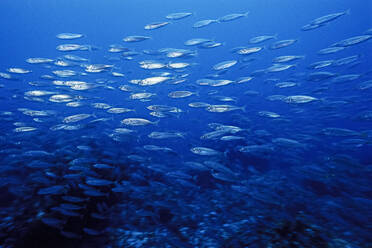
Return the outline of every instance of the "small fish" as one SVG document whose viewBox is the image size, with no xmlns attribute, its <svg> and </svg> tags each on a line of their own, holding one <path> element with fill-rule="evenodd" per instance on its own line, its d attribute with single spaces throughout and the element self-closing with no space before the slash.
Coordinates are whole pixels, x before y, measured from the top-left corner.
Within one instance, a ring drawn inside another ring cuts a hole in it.
<svg viewBox="0 0 372 248">
<path fill-rule="evenodd" d="M 334 46 L 336 47 L 331 47 L 322 49 L 317 52 L 320 55 L 324 55 L 336 53 L 345 49 L 345 47 L 341 46 L 340 47 Z"/>
<path fill-rule="evenodd" d="M 286 88 L 296 86 L 297 84 L 293 82 L 283 82 L 275 84 L 275 86 L 279 87 L 280 88 Z"/>
<path fill-rule="evenodd" d="M 185 134 L 180 132 L 151 132 L 148 136 L 149 138 L 156 139 L 161 139 L 178 138 L 184 138 Z"/>
<path fill-rule="evenodd" d="M 251 38 L 249 41 L 249 43 L 254 44 L 261 43 L 268 40 L 275 39 L 277 38 L 277 35 L 262 35 L 264 36 L 259 36 Z"/>
<path fill-rule="evenodd" d="M 273 59 L 272 62 L 275 63 L 282 63 L 289 62 L 294 60 L 303 59 L 304 57 L 305 56 L 291 55 L 288 55 L 284 56 L 279 56 Z"/>
<path fill-rule="evenodd" d="M 213 66 L 213 69 L 216 70 L 222 70 L 227 69 L 237 64 L 237 61 L 235 60 L 230 60 L 228 61 L 224 61 L 217 64 Z"/>
<path fill-rule="evenodd" d="M 89 228 L 83 228 L 84 233 L 85 233 L 92 236 L 97 236 L 103 234 L 101 233 L 103 232 L 99 231 Z"/>
<path fill-rule="evenodd" d="M 71 77 L 77 75 L 77 72 L 72 70 L 56 70 L 51 72 L 53 73 L 53 74 L 59 77 Z"/>
<path fill-rule="evenodd" d="M 171 23 L 169 22 L 155 22 L 145 25 L 144 29 L 147 30 L 151 30 L 160 28 L 165 26 Z"/>
<path fill-rule="evenodd" d="M 226 22 L 236 20 L 236 19 L 240 19 L 240 18 L 248 16 L 249 12 L 244 12 L 246 13 L 239 13 L 229 14 L 224 16 L 220 18 L 218 18 L 218 21 L 221 22 Z"/>
<path fill-rule="evenodd" d="M 211 105 L 205 108 L 209 112 L 219 113 L 232 111 L 237 110 L 243 110 L 241 111 L 246 112 L 245 106 L 241 107 L 230 105 Z"/>
<path fill-rule="evenodd" d="M 124 119 L 120 122 L 124 124 L 124 125 L 135 126 L 140 126 L 152 124 L 156 124 L 160 121 L 152 122 L 146 119 L 140 118 L 127 118 L 125 119 Z"/>
<path fill-rule="evenodd" d="M 19 127 L 14 129 L 13 131 L 16 132 L 29 132 L 37 130 L 37 128 L 33 127 L 29 127 L 23 126 L 25 127 Z"/>
<path fill-rule="evenodd" d="M 301 27 L 301 30 L 304 31 L 308 31 L 316 29 L 325 26 L 321 24 L 317 24 L 309 23 L 311 24 L 307 24 Z"/>
<path fill-rule="evenodd" d="M 175 20 L 177 20 L 185 18 L 192 15 L 194 13 L 188 12 L 181 12 L 177 13 L 172 13 L 165 16 L 166 19 Z"/>
<path fill-rule="evenodd" d="M 32 64 L 40 64 L 49 63 L 53 62 L 53 59 L 43 58 L 29 58 L 25 60 L 27 61 L 25 62 Z"/>
<path fill-rule="evenodd" d="M 41 188 L 38 192 L 39 195 L 57 195 L 64 194 L 67 190 L 65 186 L 59 185 L 55 185 L 57 186 L 53 186 L 45 188 Z"/>
<path fill-rule="evenodd" d="M 32 72 L 33 71 L 21 68 L 17 68 L 13 67 L 14 68 L 8 68 L 7 71 L 11 73 L 18 74 L 27 74 Z"/>
<path fill-rule="evenodd" d="M 171 152 L 175 152 L 170 148 L 166 147 L 162 147 L 154 145 L 144 145 L 143 148 L 148 151 L 156 151 Z"/>
<path fill-rule="evenodd" d="M 210 106 L 210 104 L 203 102 L 192 102 L 188 104 L 189 107 L 196 108 L 205 108 L 209 106 Z"/>
<path fill-rule="evenodd" d="M 309 65 L 308 68 L 313 69 L 319 69 L 327 67 L 332 65 L 336 62 L 333 60 L 323 60 L 325 61 L 321 61 L 315 62 Z"/>
<path fill-rule="evenodd" d="M 158 77 L 152 77 L 146 78 L 142 80 L 141 79 L 139 83 L 138 84 L 138 85 L 145 86 L 155 85 L 161 83 L 170 79 L 170 77 L 166 77 L 160 76 Z"/>
<path fill-rule="evenodd" d="M 142 61 L 140 62 L 139 63 L 141 68 L 151 70 L 165 68 L 166 66 L 166 64 L 160 62 L 152 61 Z"/>
<path fill-rule="evenodd" d="M 213 23 L 218 23 L 218 20 L 208 19 L 206 20 L 202 20 L 197 22 L 193 24 L 193 28 L 201 28 L 209 25 Z"/>
<path fill-rule="evenodd" d="M 256 53 L 262 50 L 264 48 L 262 47 L 251 47 L 249 48 L 240 48 L 236 53 L 240 55 L 248 55 Z"/>
<path fill-rule="evenodd" d="M 294 64 L 275 64 L 270 67 L 266 69 L 268 70 L 266 71 L 271 72 L 280 72 L 291 68 L 297 66 Z"/>
<path fill-rule="evenodd" d="M 74 51 L 86 51 L 90 49 L 90 47 L 86 45 L 72 44 L 61 44 L 63 45 L 59 45 L 55 48 L 59 51 L 65 52 Z"/>
<path fill-rule="evenodd" d="M 309 96 L 303 95 L 292 95 L 294 96 L 289 96 L 285 98 L 284 97 L 284 102 L 291 103 L 306 103 L 318 100 L 317 98 Z"/>
<path fill-rule="evenodd" d="M 80 38 L 84 36 L 83 34 L 71 33 L 61 33 L 55 36 L 59 39 L 68 40 L 72 39 L 76 39 Z"/>
<path fill-rule="evenodd" d="M 147 99 L 151 97 L 156 95 L 156 93 L 151 93 L 145 92 L 143 93 L 135 93 L 130 95 L 130 99 Z"/>
<path fill-rule="evenodd" d="M 67 210 L 79 210 L 85 208 L 83 207 L 75 204 L 67 203 L 63 203 L 59 205 L 61 206 L 60 207 Z"/>
<path fill-rule="evenodd" d="M 86 199 L 84 198 L 72 196 L 62 196 L 62 199 L 69 202 L 76 203 L 80 203 L 86 201 Z"/>
<path fill-rule="evenodd" d="M 58 219 L 50 217 L 44 217 L 42 218 L 41 219 L 42 223 L 46 224 L 45 225 L 59 229 L 63 228 L 62 227 L 65 223 L 65 221 L 63 220 Z"/>
<path fill-rule="evenodd" d="M 190 149 L 191 152 L 195 154 L 205 156 L 209 156 L 218 155 L 219 153 L 219 152 L 213 149 L 205 147 L 194 147 Z"/>
<path fill-rule="evenodd" d="M 352 37 L 344 40 L 342 40 L 330 46 L 335 47 L 346 47 L 351 46 L 362 43 L 363 42 L 367 41 L 372 38 L 372 35 L 361 35 L 359 36 Z"/>
<path fill-rule="evenodd" d="M 114 184 L 114 182 L 108 180 L 102 179 L 90 178 L 90 177 L 86 180 L 86 184 L 92 186 L 108 186 Z"/>
<path fill-rule="evenodd" d="M 281 116 L 278 114 L 273 112 L 267 111 L 262 111 L 258 112 L 259 116 L 267 117 L 272 118 L 278 118 Z"/>
<path fill-rule="evenodd" d="M 127 42 L 138 42 L 150 39 L 152 37 L 146 36 L 128 36 L 122 39 L 124 40 L 122 41 Z"/>
<path fill-rule="evenodd" d="M 195 94 L 197 95 L 197 93 L 188 91 L 172 91 L 174 92 L 170 92 L 168 95 L 168 97 L 173 98 L 183 98 L 188 97 L 192 95 L 196 95 Z"/>
<path fill-rule="evenodd" d="M 219 139 L 222 141 L 229 141 L 244 140 L 245 138 L 246 137 L 239 136 L 224 136 Z"/>
<path fill-rule="evenodd" d="M 99 169 L 113 169 L 114 167 L 110 165 L 106 164 L 94 164 L 93 167 Z"/>
<path fill-rule="evenodd" d="M 184 42 L 184 45 L 189 46 L 194 46 L 198 45 L 208 42 L 212 41 L 210 39 L 200 38 L 192 38 L 194 39 L 190 39 Z"/>
<path fill-rule="evenodd" d="M 334 13 L 323 16 L 320 17 L 315 19 L 312 21 L 311 22 L 312 25 L 322 25 L 332 21 L 346 14 L 350 14 L 350 10 L 347 10 L 343 12 Z"/>
<path fill-rule="evenodd" d="M 134 109 L 122 108 L 111 108 L 107 110 L 108 113 L 117 114 L 125 113 L 133 111 L 135 111 Z"/>
<path fill-rule="evenodd" d="M 273 50 L 282 48 L 287 47 L 297 42 L 297 40 L 295 39 L 290 39 L 286 40 L 281 40 L 274 43 L 270 46 L 270 49 L 274 49 Z"/>
<path fill-rule="evenodd" d="M 77 122 L 88 118 L 92 116 L 91 114 L 79 114 L 75 115 L 72 115 L 64 118 L 63 121 L 64 123 L 68 123 Z"/>
<path fill-rule="evenodd" d="M 66 54 L 68 55 L 64 55 L 64 59 L 65 58 L 69 60 L 79 62 L 84 62 L 89 60 L 87 59 L 76 55 Z"/>
</svg>

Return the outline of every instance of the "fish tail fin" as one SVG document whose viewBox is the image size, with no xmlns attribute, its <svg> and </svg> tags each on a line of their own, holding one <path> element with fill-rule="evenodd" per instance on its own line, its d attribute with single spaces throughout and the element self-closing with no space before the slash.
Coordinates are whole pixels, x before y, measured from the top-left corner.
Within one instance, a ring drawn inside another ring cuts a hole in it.
<svg viewBox="0 0 372 248">
<path fill-rule="evenodd" d="M 178 132 L 177 135 L 182 138 L 185 139 L 186 133 L 182 132 Z"/>
<path fill-rule="evenodd" d="M 244 13 L 244 16 L 248 16 L 250 12 L 251 11 L 248 11 Z"/>
<path fill-rule="evenodd" d="M 200 96 L 199 91 L 196 91 L 194 94 L 199 97 Z"/>
<path fill-rule="evenodd" d="M 345 12 L 346 15 L 350 15 L 351 13 L 351 9 L 347 9 Z"/>
<path fill-rule="evenodd" d="M 273 35 L 274 39 L 278 39 L 278 33 L 277 33 Z"/>
<path fill-rule="evenodd" d="M 158 125 L 160 121 L 161 120 L 156 120 L 158 121 L 154 121 L 153 124 L 157 126 L 158 126 Z"/>
<path fill-rule="evenodd" d="M 245 114 L 247 112 L 246 107 L 247 109 L 247 105 L 244 105 L 244 106 L 240 108 Z"/>
</svg>

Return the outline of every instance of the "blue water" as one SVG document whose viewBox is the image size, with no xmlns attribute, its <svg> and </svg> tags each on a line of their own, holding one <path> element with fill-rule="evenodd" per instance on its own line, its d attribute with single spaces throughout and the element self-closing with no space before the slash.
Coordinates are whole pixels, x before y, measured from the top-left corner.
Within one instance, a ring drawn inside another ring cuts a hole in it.
<svg viewBox="0 0 372 248">
<path fill-rule="evenodd" d="M 372 4 L 367 1 L 290 1 L 244 0 L 194 1 L 125 1 L 113 0 L 107 1 L 1 0 L 0 8 L 0 71 L 12 78 L 0 77 L 0 247 L 371 247 L 372 195 L 371 188 L 372 144 L 372 42 Z M 318 51 L 342 40 L 361 35 L 368 37 L 367 41 L 347 46 L 342 51 L 320 56 Z M 149 60 L 163 63 L 184 62 L 191 64 L 185 69 L 141 69 L 139 62 Z M 192 57 L 170 58 L 164 53 L 149 56 L 144 50 L 158 51 L 164 48 L 188 49 L 196 52 Z M 195 22 L 249 11 L 248 16 L 227 22 L 213 23 L 203 28 L 192 28 Z M 304 56 L 299 59 L 284 63 L 293 66 L 280 72 L 269 72 L 274 58 L 285 55 Z M 349 12 L 313 30 L 303 31 L 302 27 L 319 17 L 345 11 Z M 237 110 L 218 113 L 188 106 L 193 102 L 203 102 L 213 105 L 233 105 Z M 167 81 L 151 86 L 134 85 L 131 81 L 157 76 L 161 72 L 171 73 Z M 185 46 L 184 42 L 193 38 L 205 38 L 223 44 L 215 48 L 201 48 L 197 46 Z M 82 106 L 72 107 L 49 100 L 52 94 L 68 94 Z M 51 63 L 29 64 L 26 59 L 39 57 L 69 61 L 73 66 L 63 67 Z M 149 105 L 165 105 L 177 108 L 177 113 L 164 112 L 165 117 L 150 116 Z M 59 81 L 86 81 L 92 88 L 80 91 L 55 84 Z M 197 80 L 209 77 L 214 80 L 227 79 L 234 83 L 218 87 L 197 85 Z M 227 132 L 212 139 L 202 139 L 202 135 L 218 130 L 225 125 L 240 128 L 237 132 Z M 131 58 L 107 51 L 113 43 L 139 53 Z M 93 103 L 105 103 L 113 107 L 127 108 L 134 111 L 118 114 L 107 113 L 107 109 L 93 108 Z M 77 44 L 90 46 L 86 51 L 62 52 L 55 48 L 62 44 Z M 74 203 L 79 209 L 66 211 L 64 195 L 82 198 L 84 202 Z M 121 121 L 126 118 L 143 118 L 154 123 L 141 126 L 124 125 Z M 244 56 L 230 50 L 241 47 L 263 47 L 258 53 Z M 83 64 L 104 64 L 112 66 L 99 73 L 86 72 Z M 305 103 L 288 103 L 288 96 L 308 95 L 315 100 Z M 237 64 L 223 71 L 212 69 L 218 62 L 236 60 Z M 191 12 L 191 16 L 178 20 L 166 20 L 165 15 L 177 12 Z M 144 92 L 156 94 L 147 101 L 130 99 L 130 94 Z M 273 42 L 295 39 L 295 44 L 279 49 L 270 49 Z M 249 39 L 261 35 L 272 35 L 277 37 L 258 44 L 249 44 Z M 148 137 L 153 132 L 178 133 L 178 137 L 159 139 Z M 132 35 L 144 35 L 152 38 L 139 42 L 124 42 L 123 38 Z M 61 33 L 84 34 L 80 39 L 62 40 L 55 36 Z M 78 114 L 89 114 L 88 119 L 67 123 L 63 118 Z M 190 91 L 193 95 L 183 98 L 172 98 L 167 95 L 174 91 Z M 215 154 L 203 155 L 191 152 L 194 147 L 212 148 Z M 158 29 L 144 30 L 146 24 L 164 21 L 172 22 Z M 332 65 L 319 69 L 311 69 L 310 64 L 331 59 Z M 26 93 L 33 90 L 49 91 L 53 93 L 29 99 Z M 52 74 L 56 70 L 74 70 L 77 76 L 63 77 Z M 329 79 L 310 80 L 316 72 L 328 72 L 333 74 Z M 63 55 L 75 55 L 88 59 L 84 62 L 75 62 L 63 59 Z M 25 114 L 25 110 L 47 111 L 47 116 L 32 116 Z M 39 191 L 53 186 L 61 187 L 59 192 L 43 194 Z M 108 185 L 90 185 L 91 178 L 109 181 Z M 23 68 L 32 72 L 23 74 L 8 72 L 9 68 Z M 133 131 L 129 134 L 115 134 L 115 128 L 127 128 Z M 355 56 L 352 62 L 336 66 L 338 60 Z M 214 96 L 227 96 L 233 98 L 231 102 L 218 101 Z M 276 83 L 293 82 L 294 87 L 280 88 Z M 99 191 L 103 196 L 92 196 L 86 186 Z M 201 169 L 191 168 L 184 162 L 198 162 Z M 221 136 L 236 136 L 239 140 L 223 141 Z M 357 75 L 354 79 L 342 81 L 338 76 Z M 239 78 L 251 76 L 251 81 L 239 84 Z M 262 111 L 274 112 L 278 117 L 263 116 Z M 94 164 L 107 164 L 111 169 L 96 168 Z M 122 85 L 130 86 L 131 92 L 119 90 Z M 149 145 L 160 147 L 160 151 L 145 149 Z M 34 131 L 20 131 L 20 127 L 33 127 Z M 123 73 L 124 77 L 114 77 L 111 72 Z M 274 95 L 282 95 L 279 100 L 269 100 Z M 187 80 L 178 84 L 171 83 L 182 78 Z M 217 162 L 222 168 L 212 167 Z"/>
</svg>

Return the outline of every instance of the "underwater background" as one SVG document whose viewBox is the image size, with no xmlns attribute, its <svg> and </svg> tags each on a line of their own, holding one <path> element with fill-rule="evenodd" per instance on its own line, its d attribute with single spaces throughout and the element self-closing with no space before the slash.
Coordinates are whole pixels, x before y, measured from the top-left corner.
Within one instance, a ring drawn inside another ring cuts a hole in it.
<svg viewBox="0 0 372 248">
<path fill-rule="evenodd" d="M 322 0 L 307 1 L 229 0 L 178 1 L 122 0 L 63 0 L 1 0 L 0 8 L 0 247 L 209 247 L 372 247 L 372 184 L 372 1 Z"/>
</svg>

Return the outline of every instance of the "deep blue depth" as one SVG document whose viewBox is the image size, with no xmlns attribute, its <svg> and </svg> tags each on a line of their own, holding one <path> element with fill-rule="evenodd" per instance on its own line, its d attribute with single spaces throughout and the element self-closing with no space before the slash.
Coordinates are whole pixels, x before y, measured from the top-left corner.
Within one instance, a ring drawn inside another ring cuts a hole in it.
<svg viewBox="0 0 372 248">
<path fill-rule="evenodd" d="M 232 0 L 180 1 L 119 0 L 99 1 L 1 0 L 0 5 L 0 72 L 10 75 L 13 79 L 0 78 L 0 247 L 93 247 L 269 247 L 369 247 L 372 243 L 370 235 L 372 200 L 371 182 L 372 150 L 372 39 L 349 46 L 336 53 L 321 55 L 317 52 L 342 40 L 361 35 L 372 35 L 372 4 L 367 1 L 327 0 L 305 1 Z M 66 53 L 83 57 L 88 61 L 75 63 L 70 67 L 60 67 L 52 63 L 32 64 L 25 62 L 29 58 L 63 59 Z M 141 69 L 139 62 L 148 60 L 164 63 L 185 62 L 191 65 L 185 69 L 177 70 L 166 68 L 154 70 Z M 345 11 L 349 12 L 317 29 L 306 31 L 300 30 L 304 25 L 321 16 Z M 243 13 L 249 11 L 248 15 L 233 21 L 216 23 L 200 28 L 192 28 L 195 22 L 206 19 L 217 19 L 230 13 Z M 156 55 L 148 55 L 143 50 L 160 51 L 164 48 L 188 49 L 196 52 L 194 57 L 168 58 L 163 51 Z M 304 56 L 299 59 L 284 63 L 293 67 L 279 72 L 270 71 L 274 58 L 285 55 Z M 219 113 L 188 106 L 194 102 L 204 102 L 213 105 L 233 105 L 237 110 Z M 131 81 L 157 76 L 161 72 L 170 73 L 167 81 L 151 86 L 134 85 Z M 223 44 L 215 48 L 201 48 L 197 46 L 185 46 L 184 42 L 193 38 L 205 38 Z M 50 101 L 50 95 L 67 94 L 82 106 L 73 107 Z M 55 84 L 59 81 L 85 81 L 93 88 L 79 91 Z M 149 105 L 164 105 L 176 107 L 177 111 L 164 112 L 165 118 L 150 115 Z M 59 44 L 89 45 L 89 51 L 60 52 L 56 48 Z M 120 114 L 107 113 L 107 109 L 94 108 L 93 103 L 105 103 L 113 107 L 127 108 L 134 111 Z M 198 79 L 233 80 L 231 84 L 218 87 L 198 85 Z M 82 203 L 72 203 L 82 208 L 65 213 L 65 195 L 84 199 Z M 235 47 L 263 47 L 258 53 L 246 56 L 231 52 Z M 106 64 L 112 67 L 99 73 L 85 72 L 83 64 Z M 131 58 L 107 50 L 114 44 L 138 53 Z M 143 118 L 152 122 L 148 125 L 134 126 L 122 124 L 124 118 Z M 227 126 L 241 128 L 209 139 L 200 137 Z M 131 100 L 130 94 L 145 92 L 156 94 L 149 101 Z M 221 61 L 236 60 L 237 64 L 225 70 L 217 71 L 212 67 Z M 297 95 L 314 97 L 313 101 L 305 103 L 289 103 L 288 97 Z M 178 20 L 167 20 L 164 16 L 176 12 L 192 12 L 191 16 Z M 169 25 L 155 30 L 144 30 L 146 23 L 170 21 Z M 249 39 L 261 35 L 272 35 L 277 37 L 258 44 L 250 44 Z M 271 49 L 273 42 L 295 39 L 295 44 L 279 49 Z M 77 33 L 85 36 L 74 40 L 62 40 L 55 37 L 61 33 Z M 149 137 L 152 132 L 178 133 L 178 137 L 159 139 Z M 122 39 L 132 35 L 150 36 L 148 40 L 130 43 Z M 63 118 L 78 114 L 90 114 L 87 119 L 70 123 Z M 196 147 L 210 148 L 217 153 L 205 156 L 191 151 Z M 52 74 L 56 70 L 75 70 L 77 76 L 63 77 Z M 183 98 L 172 98 L 167 95 L 174 91 L 189 91 L 193 95 Z M 53 92 L 37 98 L 27 98 L 27 92 L 34 90 Z M 47 111 L 47 116 L 31 116 L 24 113 L 25 109 Z M 320 61 L 332 61 L 330 66 L 319 69 L 310 69 L 312 64 Z M 10 73 L 8 69 L 13 67 L 31 70 L 28 74 Z M 328 79 L 313 79 L 317 72 L 332 73 Z M 41 190 L 58 185 L 55 193 L 39 194 Z M 336 62 L 355 55 L 354 61 L 338 66 Z M 116 128 L 129 128 L 133 133 L 123 135 L 116 132 Z M 277 83 L 294 82 L 294 87 L 280 88 Z M 202 168 L 189 168 L 186 162 L 197 162 Z M 86 186 L 97 190 L 104 195 L 93 196 Z M 34 131 L 19 132 L 19 127 L 36 127 Z M 229 141 L 220 140 L 222 136 L 236 136 L 237 140 Z M 238 80 L 243 77 L 252 77 L 251 81 L 239 84 Z M 231 97 L 233 101 L 223 102 L 215 96 Z M 343 75 L 355 75 L 354 79 L 341 80 Z M 131 87 L 130 93 L 119 89 L 124 85 Z M 182 77 L 187 80 L 179 84 L 171 84 Z M 124 77 L 114 77 L 111 72 L 123 73 Z M 263 110 L 280 116 L 264 116 Z M 164 149 L 160 151 L 148 149 L 149 145 Z M 108 185 L 91 185 L 92 179 L 103 180 L 94 183 Z M 142 233 L 137 237 L 130 239 L 134 232 Z M 109 168 L 99 168 L 98 164 L 106 164 Z M 269 99 L 279 95 L 279 100 Z"/>
</svg>

